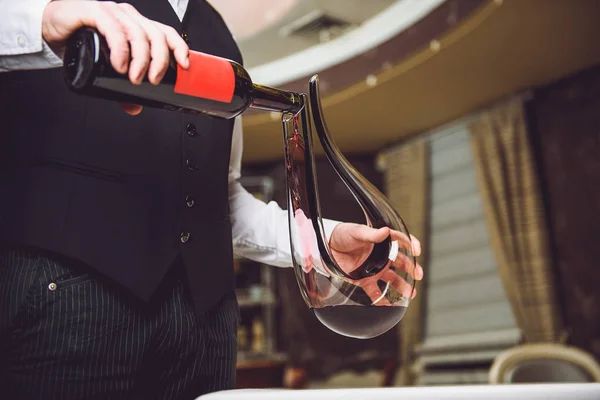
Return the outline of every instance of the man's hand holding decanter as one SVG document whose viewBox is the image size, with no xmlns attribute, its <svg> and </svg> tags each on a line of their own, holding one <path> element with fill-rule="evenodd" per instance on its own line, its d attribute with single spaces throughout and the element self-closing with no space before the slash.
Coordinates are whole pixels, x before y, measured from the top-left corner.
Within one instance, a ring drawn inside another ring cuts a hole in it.
<svg viewBox="0 0 600 400">
<path fill-rule="evenodd" d="M 338 265 L 344 272 L 349 273 L 355 270 L 367 259 L 376 243 L 381 243 L 389 237 L 393 241 L 397 242 L 399 250 L 392 261 L 376 275 L 353 282 L 361 287 L 371 299 L 375 305 L 390 305 L 381 291 L 378 282 L 382 281 L 389 284 L 395 288 L 397 292 L 410 299 L 415 298 L 416 292 L 413 286 L 396 273 L 396 269 L 406 272 L 415 280 L 421 280 L 424 274 L 423 269 L 418 263 L 414 263 L 412 257 L 407 256 L 403 251 L 417 258 L 421 253 L 421 242 L 411 234 L 410 238 L 405 234 L 386 227 L 378 229 L 373 228 L 366 225 L 350 223 L 341 223 L 333 231 L 329 240 L 329 246 L 333 257 Z"/>
</svg>

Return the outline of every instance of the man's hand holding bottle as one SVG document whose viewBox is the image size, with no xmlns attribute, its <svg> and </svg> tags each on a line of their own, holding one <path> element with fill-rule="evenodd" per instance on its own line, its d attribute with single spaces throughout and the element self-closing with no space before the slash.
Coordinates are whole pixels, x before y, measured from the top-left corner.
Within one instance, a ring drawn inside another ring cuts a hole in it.
<svg viewBox="0 0 600 400">
<path fill-rule="evenodd" d="M 189 68 L 189 47 L 175 29 L 144 17 L 132 5 L 125 3 L 67 0 L 51 1 L 44 10 L 42 18 L 42 38 L 57 54 L 61 54 L 68 38 L 78 29 L 85 26 L 95 28 L 105 37 L 111 52 L 110 61 L 115 70 L 123 74 L 127 74 L 132 83 L 138 85 L 147 77 L 148 81 L 155 85 L 160 83 L 169 65 L 171 51 L 179 65 L 185 69 Z M 140 105 L 121 104 L 126 112 L 133 115 L 137 114 L 143 109 Z"/>
</svg>

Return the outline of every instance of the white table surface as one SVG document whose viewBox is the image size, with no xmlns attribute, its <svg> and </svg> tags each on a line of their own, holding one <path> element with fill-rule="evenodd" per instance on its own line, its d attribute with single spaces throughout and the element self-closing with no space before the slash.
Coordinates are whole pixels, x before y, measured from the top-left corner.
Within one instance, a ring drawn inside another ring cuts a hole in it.
<svg viewBox="0 0 600 400">
<path fill-rule="evenodd" d="M 565 384 L 558 383 L 554 384 L 498 385 L 460 386 L 411 387 L 387 388 L 345 389 L 284 390 L 272 389 L 245 389 L 226 391 L 201 396 L 197 400 L 314 400 L 413 400 L 430 399 L 443 400 L 447 399 L 456 400 L 487 400 L 510 399 L 543 400 L 600 400 L 600 383 Z"/>
</svg>

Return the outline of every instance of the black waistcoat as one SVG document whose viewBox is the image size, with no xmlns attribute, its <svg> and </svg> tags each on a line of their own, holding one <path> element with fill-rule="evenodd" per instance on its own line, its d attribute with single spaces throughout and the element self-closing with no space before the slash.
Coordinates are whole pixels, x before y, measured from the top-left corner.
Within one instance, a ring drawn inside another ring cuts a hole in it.
<svg viewBox="0 0 600 400">
<path fill-rule="evenodd" d="M 64 84 L 61 69 L 0 73 L 0 240 L 50 251 L 76 260 L 113 280 L 142 299 L 149 299 L 176 258 L 181 255 L 185 265 L 197 310 L 205 310 L 233 288 L 232 243 L 228 201 L 228 174 L 233 121 L 223 120 L 146 108 L 136 117 L 126 115 L 116 103 L 79 96 L 69 92 Z M 172 26 L 186 36 L 192 49 L 242 62 L 240 52 L 222 19 L 205 0 L 191 0 L 182 25 L 167 0 L 135 0 L 130 2 L 146 17 Z"/>
</svg>

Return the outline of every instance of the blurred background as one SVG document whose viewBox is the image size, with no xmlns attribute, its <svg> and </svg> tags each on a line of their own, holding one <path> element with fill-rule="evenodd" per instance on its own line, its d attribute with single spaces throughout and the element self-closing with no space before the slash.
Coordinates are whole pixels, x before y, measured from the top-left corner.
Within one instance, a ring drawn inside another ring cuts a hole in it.
<svg viewBox="0 0 600 400">
<path fill-rule="evenodd" d="M 371 341 L 343 338 L 322 326 L 303 302 L 292 270 L 267 267 L 242 258 L 235 261 L 242 320 L 239 336 L 238 386 L 294 388 L 480 384 L 500 382 L 589 381 L 600 380 L 600 119 L 600 0 L 210 0 L 229 24 L 254 82 L 306 93 L 310 76 L 319 73 L 325 117 L 337 143 L 353 165 L 392 201 L 413 234 L 422 240 L 424 251 L 419 260 L 425 269 L 425 279 L 417 285 L 418 294 L 402 322 L 393 330 Z M 257 197 L 286 206 L 283 143 L 279 115 L 249 110 L 244 116 L 244 183 Z M 361 210 L 318 150 L 317 167 L 323 215 L 336 220 L 364 222 Z"/>
</svg>

